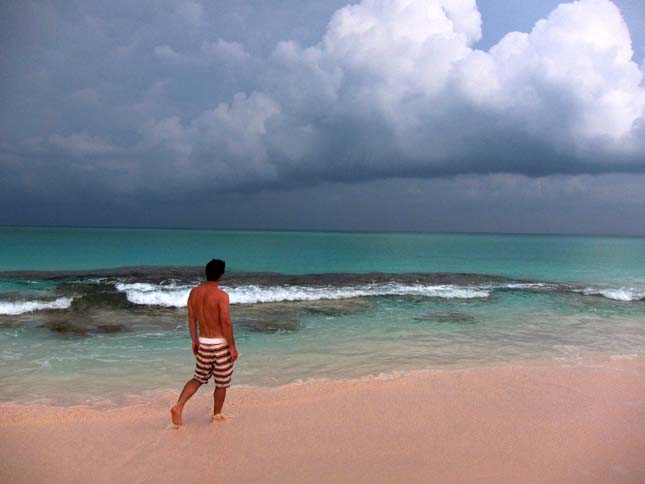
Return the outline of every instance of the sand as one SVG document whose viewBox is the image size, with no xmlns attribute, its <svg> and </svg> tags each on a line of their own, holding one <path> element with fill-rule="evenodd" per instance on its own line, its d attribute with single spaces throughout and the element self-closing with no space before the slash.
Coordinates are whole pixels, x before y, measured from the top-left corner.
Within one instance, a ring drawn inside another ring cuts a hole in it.
<svg viewBox="0 0 645 484">
<path fill-rule="evenodd" d="M 459 370 L 423 371 L 392 378 L 294 384 L 272 389 L 232 387 L 224 412 L 234 417 L 226 422 L 210 423 L 212 387 L 202 388 L 184 410 L 184 426 L 178 430 L 168 429 L 169 408 L 178 394 L 165 392 L 149 403 L 110 410 L 2 404 L 0 422 L 0 481 L 4 483 L 190 483 L 195 482 L 260 483 L 354 483 L 567 482 L 645 482 L 645 359 L 621 359 L 583 366 L 540 364 Z"/>
</svg>

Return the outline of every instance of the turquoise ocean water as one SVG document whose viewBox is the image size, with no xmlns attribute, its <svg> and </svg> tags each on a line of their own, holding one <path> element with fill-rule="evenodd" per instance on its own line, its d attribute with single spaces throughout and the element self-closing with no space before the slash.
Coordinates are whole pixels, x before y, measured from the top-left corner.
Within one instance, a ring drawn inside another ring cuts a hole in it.
<svg viewBox="0 0 645 484">
<path fill-rule="evenodd" d="M 396 233 L 272 232 L 196 230 L 0 227 L 0 400 L 69 403 L 123 402 L 126 398 L 166 389 L 178 389 L 192 374 L 194 364 L 186 320 L 185 303 L 189 288 L 201 281 L 203 265 L 212 257 L 227 260 L 227 272 L 221 284 L 231 295 L 232 313 L 240 355 L 233 384 L 269 386 L 310 379 L 360 377 L 427 368 L 450 368 L 541 361 L 581 364 L 601 358 L 631 358 L 645 355 L 645 242 L 643 238 Z"/>
</svg>

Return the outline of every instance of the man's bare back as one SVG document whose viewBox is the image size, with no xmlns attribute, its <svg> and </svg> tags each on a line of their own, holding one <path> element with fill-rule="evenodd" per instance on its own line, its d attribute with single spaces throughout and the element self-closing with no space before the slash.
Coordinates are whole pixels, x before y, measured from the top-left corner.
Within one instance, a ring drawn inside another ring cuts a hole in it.
<svg viewBox="0 0 645 484">
<path fill-rule="evenodd" d="M 210 338 L 221 337 L 225 337 L 222 325 L 222 321 L 228 319 L 228 296 L 224 291 L 220 289 L 217 282 L 206 282 L 191 290 L 188 302 L 188 306 L 189 318 L 195 318 L 198 324 L 200 336 Z"/>
<path fill-rule="evenodd" d="M 208 281 L 191 290 L 188 300 L 188 314 L 194 354 L 198 354 L 195 345 L 199 343 L 196 331 L 198 326 L 200 338 L 224 338 L 229 343 L 231 350 L 231 357 L 234 362 L 237 358 L 237 351 L 235 346 L 229 309 L 229 297 L 227 293 L 219 288 L 219 281 Z"/>
</svg>

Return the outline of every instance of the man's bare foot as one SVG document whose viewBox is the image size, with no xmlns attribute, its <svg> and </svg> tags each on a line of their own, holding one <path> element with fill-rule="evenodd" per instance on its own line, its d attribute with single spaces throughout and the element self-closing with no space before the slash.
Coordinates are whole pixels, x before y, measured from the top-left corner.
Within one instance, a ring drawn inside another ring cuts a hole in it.
<svg viewBox="0 0 645 484">
<path fill-rule="evenodd" d="M 171 415 L 172 423 L 177 426 L 181 426 L 183 424 L 181 412 L 177 407 L 177 404 L 170 409 Z"/>
<path fill-rule="evenodd" d="M 226 421 L 230 419 L 231 417 L 223 415 L 224 414 L 214 414 L 211 419 L 211 422 Z"/>
</svg>

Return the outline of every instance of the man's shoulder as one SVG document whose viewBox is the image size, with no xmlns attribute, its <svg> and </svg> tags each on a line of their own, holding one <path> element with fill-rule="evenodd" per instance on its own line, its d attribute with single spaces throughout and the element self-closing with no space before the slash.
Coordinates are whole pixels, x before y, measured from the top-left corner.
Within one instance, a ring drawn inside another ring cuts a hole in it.
<svg viewBox="0 0 645 484">
<path fill-rule="evenodd" d="M 206 291 L 209 294 L 214 295 L 219 298 L 226 299 L 229 297 L 227 292 L 218 287 L 216 288 L 210 287 L 205 283 L 203 283 L 191 289 L 190 294 L 191 295 Z"/>
<path fill-rule="evenodd" d="M 207 290 L 207 287 L 205 283 L 203 283 L 194 287 L 190 290 L 189 297 L 194 295 L 195 296 Z"/>
<path fill-rule="evenodd" d="M 201 292 L 205 291 L 209 293 L 220 295 L 224 295 L 228 296 L 228 293 L 220 288 L 221 287 L 214 287 L 210 286 L 206 283 L 203 283 L 191 289 L 191 293 L 196 292 Z"/>
</svg>

